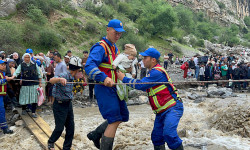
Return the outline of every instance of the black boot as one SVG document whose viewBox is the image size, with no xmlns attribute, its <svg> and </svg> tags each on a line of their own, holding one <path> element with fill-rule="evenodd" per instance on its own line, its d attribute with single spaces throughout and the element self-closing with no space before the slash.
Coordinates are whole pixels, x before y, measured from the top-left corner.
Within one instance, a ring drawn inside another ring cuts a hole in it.
<svg viewBox="0 0 250 150">
<path fill-rule="evenodd" d="M 102 138 L 101 143 L 100 150 L 112 150 L 113 146 L 113 144 L 114 138 L 107 137 L 103 135 Z"/>
<path fill-rule="evenodd" d="M 173 149 L 176 150 L 184 150 L 182 143 L 177 149 Z"/>
<path fill-rule="evenodd" d="M 101 125 L 100 125 L 93 131 L 91 131 L 91 132 L 87 134 L 88 139 L 93 141 L 95 146 L 99 149 L 100 149 L 100 140 L 102 136 L 102 135 L 105 131 L 108 125 L 108 121 L 103 122 Z"/>
<path fill-rule="evenodd" d="M 165 150 L 165 144 L 163 145 L 155 146 L 154 144 L 154 150 Z"/>
<path fill-rule="evenodd" d="M 4 130 L 3 128 L 3 133 L 6 134 L 12 134 L 13 132 L 14 131 L 7 128 L 5 128 Z"/>
</svg>

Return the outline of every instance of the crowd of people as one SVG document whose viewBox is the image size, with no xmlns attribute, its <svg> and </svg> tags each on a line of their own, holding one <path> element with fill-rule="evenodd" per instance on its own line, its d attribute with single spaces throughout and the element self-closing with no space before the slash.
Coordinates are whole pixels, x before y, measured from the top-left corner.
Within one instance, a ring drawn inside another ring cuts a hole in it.
<svg viewBox="0 0 250 150">
<path fill-rule="evenodd" d="M 202 81 L 225 80 L 239 80 L 250 79 L 250 62 L 249 62 L 245 59 L 239 59 L 241 58 L 235 56 L 234 53 L 229 53 L 231 54 L 227 56 L 219 55 L 212 55 L 208 56 L 208 54 L 201 56 L 197 54 L 190 58 L 185 57 L 184 55 L 182 59 L 179 59 L 177 55 L 174 62 L 172 59 L 172 54 L 171 50 L 169 54 L 164 55 L 164 68 L 167 69 L 168 64 L 170 64 L 181 65 L 180 69 L 184 70 L 184 73 L 183 78 L 186 79 L 194 78 L 198 81 Z M 229 87 L 233 89 L 234 90 L 241 90 L 241 89 L 245 90 L 247 87 L 249 83 L 247 82 L 229 82 L 227 83 L 225 82 L 220 85 L 223 87 Z M 208 83 L 206 84 L 202 84 L 202 85 L 207 87 Z M 172 61 L 169 60 L 171 59 Z"/>
</svg>

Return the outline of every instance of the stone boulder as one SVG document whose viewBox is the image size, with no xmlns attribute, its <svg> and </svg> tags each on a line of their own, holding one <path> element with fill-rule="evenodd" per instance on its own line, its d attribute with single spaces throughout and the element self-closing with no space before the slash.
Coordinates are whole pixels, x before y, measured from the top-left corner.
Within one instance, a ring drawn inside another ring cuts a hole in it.
<svg viewBox="0 0 250 150">
<path fill-rule="evenodd" d="M 199 95 L 193 92 L 192 93 L 188 92 L 186 94 L 186 98 L 191 99 L 189 100 L 194 100 L 194 103 L 200 103 L 204 101 L 205 100 L 205 96 L 207 95 Z"/>
<path fill-rule="evenodd" d="M 0 0 L 0 17 L 5 17 L 11 14 L 16 12 L 16 4 L 20 2 L 20 0 Z"/>
<path fill-rule="evenodd" d="M 207 91 L 207 96 L 210 97 L 219 97 L 223 98 L 230 97 L 234 96 L 234 95 L 231 88 L 223 88 L 209 87 Z"/>
</svg>

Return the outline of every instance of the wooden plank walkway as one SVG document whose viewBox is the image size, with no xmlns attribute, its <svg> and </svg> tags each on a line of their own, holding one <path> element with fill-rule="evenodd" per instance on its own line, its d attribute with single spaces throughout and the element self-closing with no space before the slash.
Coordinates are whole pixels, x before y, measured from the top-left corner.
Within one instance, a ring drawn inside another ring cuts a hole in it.
<svg viewBox="0 0 250 150">
<path fill-rule="evenodd" d="M 22 109 L 20 108 L 19 107 L 18 112 L 25 123 L 30 131 L 32 132 L 38 141 L 44 149 L 47 149 L 47 143 L 49 138 L 52 133 L 52 132 L 49 125 L 38 115 L 37 114 L 37 118 L 33 118 L 31 115 L 31 113 L 27 113 L 26 115 L 22 115 Z M 55 144 L 55 150 L 61 150 L 63 149 L 63 145 L 64 139 L 61 137 L 60 137 Z"/>
</svg>

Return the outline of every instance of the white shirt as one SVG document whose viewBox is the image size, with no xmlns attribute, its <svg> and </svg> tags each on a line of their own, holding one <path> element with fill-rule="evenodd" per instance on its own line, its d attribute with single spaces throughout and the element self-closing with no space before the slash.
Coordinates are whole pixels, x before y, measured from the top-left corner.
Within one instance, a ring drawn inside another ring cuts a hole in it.
<svg viewBox="0 0 250 150">
<path fill-rule="evenodd" d="M 164 61 L 167 61 L 169 57 L 168 55 L 164 55 Z"/>
<path fill-rule="evenodd" d="M 204 75 L 205 69 L 205 67 L 200 67 L 199 74 L 200 75 Z"/>
<path fill-rule="evenodd" d="M 195 64 L 196 67 L 198 64 L 198 58 L 196 57 L 195 56 L 193 60 Z"/>
</svg>

